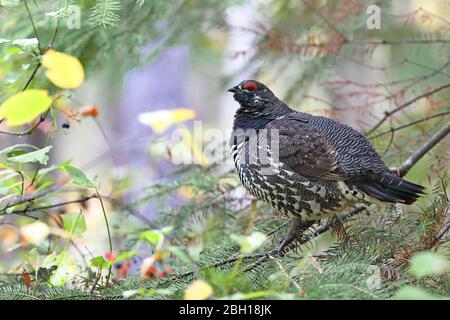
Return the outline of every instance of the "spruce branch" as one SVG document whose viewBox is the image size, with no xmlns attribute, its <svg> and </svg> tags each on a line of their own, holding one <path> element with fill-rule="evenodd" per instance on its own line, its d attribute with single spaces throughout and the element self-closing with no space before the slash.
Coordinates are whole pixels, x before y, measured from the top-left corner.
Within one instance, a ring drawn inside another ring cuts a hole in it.
<svg viewBox="0 0 450 320">
<path fill-rule="evenodd" d="M 122 5 L 121 5 L 120 1 L 112 0 L 97 0 L 91 13 L 90 19 L 91 23 L 94 27 L 97 26 L 102 26 L 105 28 L 108 26 L 113 26 L 120 22 L 120 17 L 118 13 L 121 9 Z"/>
</svg>

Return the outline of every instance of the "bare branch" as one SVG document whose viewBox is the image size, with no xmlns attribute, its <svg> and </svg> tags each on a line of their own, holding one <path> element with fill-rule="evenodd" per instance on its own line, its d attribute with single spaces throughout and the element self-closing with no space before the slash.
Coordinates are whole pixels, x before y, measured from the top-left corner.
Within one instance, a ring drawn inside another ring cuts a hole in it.
<svg viewBox="0 0 450 320">
<path fill-rule="evenodd" d="M 33 71 L 31 75 L 30 76 L 22 89 L 22 91 L 25 91 L 27 89 L 31 82 L 34 78 L 37 72 L 41 66 L 41 62 L 38 61 L 38 62 Z"/>
<path fill-rule="evenodd" d="M 449 231 L 450 227 L 450 222 L 446 223 L 436 236 L 436 240 L 438 241 Z"/>
<path fill-rule="evenodd" d="M 450 133 L 450 122 L 443 127 L 439 130 L 424 144 L 411 155 L 399 168 L 393 169 L 395 171 L 401 176 L 406 175 L 409 170 L 430 150 Z"/>
<path fill-rule="evenodd" d="M 9 198 L 9 199 L 5 197 L 0 202 L 0 207 L 1 205 L 0 211 L 4 211 L 16 205 L 17 205 L 33 201 L 40 198 L 44 197 L 49 194 L 53 192 L 57 192 L 60 187 L 56 185 L 33 193 L 29 193 L 22 196 L 17 196 Z"/>
<path fill-rule="evenodd" d="M 410 100 L 391 111 L 386 111 L 384 117 L 367 133 L 369 134 L 376 130 L 379 127 L 391 116 L 416 102 L 423 98 L 430 96 L 440 91 L 450 88 L 450 83 L 448 83 L 444 85 L 435 89 L 422 94 L 418 96 L 411 100 Z"/>
<path fill-rule="evenodd" d="M 450 114 L 450 108 L 449 111 L 447 111 L 428 116 L 424 118 L 399 126 L 375 135 L 368 137 L 368 139 L 373 139 L 384 135 L 390 133 L 415 125 L 419 123 L 427 121 L 435 118 L 442 117 L 446 116 L 446 115 Z"/>
</svg>

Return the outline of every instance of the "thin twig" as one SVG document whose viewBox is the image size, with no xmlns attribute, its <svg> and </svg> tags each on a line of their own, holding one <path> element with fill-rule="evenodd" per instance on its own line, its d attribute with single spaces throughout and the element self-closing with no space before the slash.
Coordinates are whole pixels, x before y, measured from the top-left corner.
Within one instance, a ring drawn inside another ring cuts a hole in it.
<svg viewBox="0 0 450 320">
<path fill-rule="evenodd" d="M 38 49 L 39 53 L 41 52 L 40 45 L 41 42 L 40 41 L 38 34 L 37 29 L 34 22 L 33 18 L 30 11 L 26 0 L 24 2 L 24 4 L 33 28 L 34 34 L 38 42 Z"/>
<path fill-rule="evenodd" d="M 31 82 L 34 78 L 37 72 L 41 66 L 41 62 L 38 61 L 37 66 L 36 64 L 35 68 L 30 76 L 22 89 L 22 91 L 25 91 L 29 86 Z"/>
<path fill-rule="evenodd" d="M 104 218 L 106 226 L 109 244 L 109 252 L 113 253 L 112 252 L 113 250 L 112 243 L 112 239 L 109 224 L 106 212 L 103 201 L 99 193 L 98 194 L 98 190 L 96 190 L 97 194 L 97 197 L 101 205 L 102 211 Z M 110 265 L 106 281 L 105 288 L 108 288 L 110 277 L 111 279 L 112 269 L 112 265 Z"/>
<path fill-rule="evenodd" d="M 368 139 L 373 139 L 384 135 L 390 133 L 415 125 L 419 123 L 427 121 L 438 117 L 442 117 L 447 115 L 450 114 L 450 110 L 448 111 L 447 111 L 431 115 L 421 119 L 399 126 L 375 135 L 368 137 Z"/>
<path fill-rule="evenodd" d="M 444 225 L 436 236 L 436 241 L 438 241 L 449 231 L 450 227 L 450 222 L 449 222 Z"/>
<path fill-rule="evenodd" d="M 342 32 L 341 32 L 325 17 L 322 14 L 318 9 L 308 3 L 307 1 L 303 0 L 302 1 L 302 3 L 317 14 L 335 33 L 339 35 L 344 42 L 345 42 L 349 41 L 347 39 Z"/>
<path fill-rule="evenodd" d="M 418 149 L 398 168 L 393 169 L 393 171 L 397 171 L 400 176 L 404 176 L 426 153 L 436 145 L 449 134 L 450 130 L 450 122 L 449 122 L 439 130 L 425 143 Z"/>
<path fill-rule="evenodd" d="M 435 89 L 422 94 L 418 96 L 411 100 L 410 100 L 391 111 L 386 111 L 384 117 L 367 133 L 370 134 L 373 132 L 379 127 L 391 116 L 423 98 L 430 96 L 440 91 L 450 88 L 450 83 L 448 83 L 444 85 Z"/>
<path fill-rule="evenodd" d="M 83 203 L 94 198 L 98 198 L 98 197 L 95 193 L 94 195 L 88 196 L 82 198 L 69 201 L 60 202 L 55 204 L 45 206 L 33 207 L 32 207 L 17 211 L 13 211 L 8 214 L 23 214 L 23 213 L 39 211 L 49 209 L 55 208 L 75 203 Z"/>
</svg>

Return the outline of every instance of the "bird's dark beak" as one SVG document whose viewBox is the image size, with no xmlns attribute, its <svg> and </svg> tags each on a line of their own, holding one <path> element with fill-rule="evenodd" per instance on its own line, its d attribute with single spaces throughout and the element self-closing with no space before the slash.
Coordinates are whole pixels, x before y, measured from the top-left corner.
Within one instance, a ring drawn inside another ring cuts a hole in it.
<svg viewBox="0 0 450 320">
<path fill-rule="evenodd" d="M 237 91 L 237 87 L 233 87 L 227 90 L 229 92 L 235 93 Z"/>
</svg>

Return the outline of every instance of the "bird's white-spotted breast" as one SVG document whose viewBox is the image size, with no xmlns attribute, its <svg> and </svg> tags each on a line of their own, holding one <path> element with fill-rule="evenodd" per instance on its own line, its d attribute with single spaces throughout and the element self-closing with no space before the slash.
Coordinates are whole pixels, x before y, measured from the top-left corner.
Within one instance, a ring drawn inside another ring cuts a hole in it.
<svg viewBox="0 0 450 320">
<path fill-rule="evenodd" d="M 231 142 L 232 154 L 237 172 L 244 187 L 255 197 L 268 203 L 275 209 L 289 216 L 300 216 L 306 220 L 317 220 L 333 214 L 350 204 L 349 199 L 343 195 L 341 188 L 336 181 L 325 181 L 311 180 L 296 173 L 283 163 L 272 157 L 270 144 L 265 144 L 261 147 L 257 134 L 247 134 L 234 131 Z"/>
</svg>

